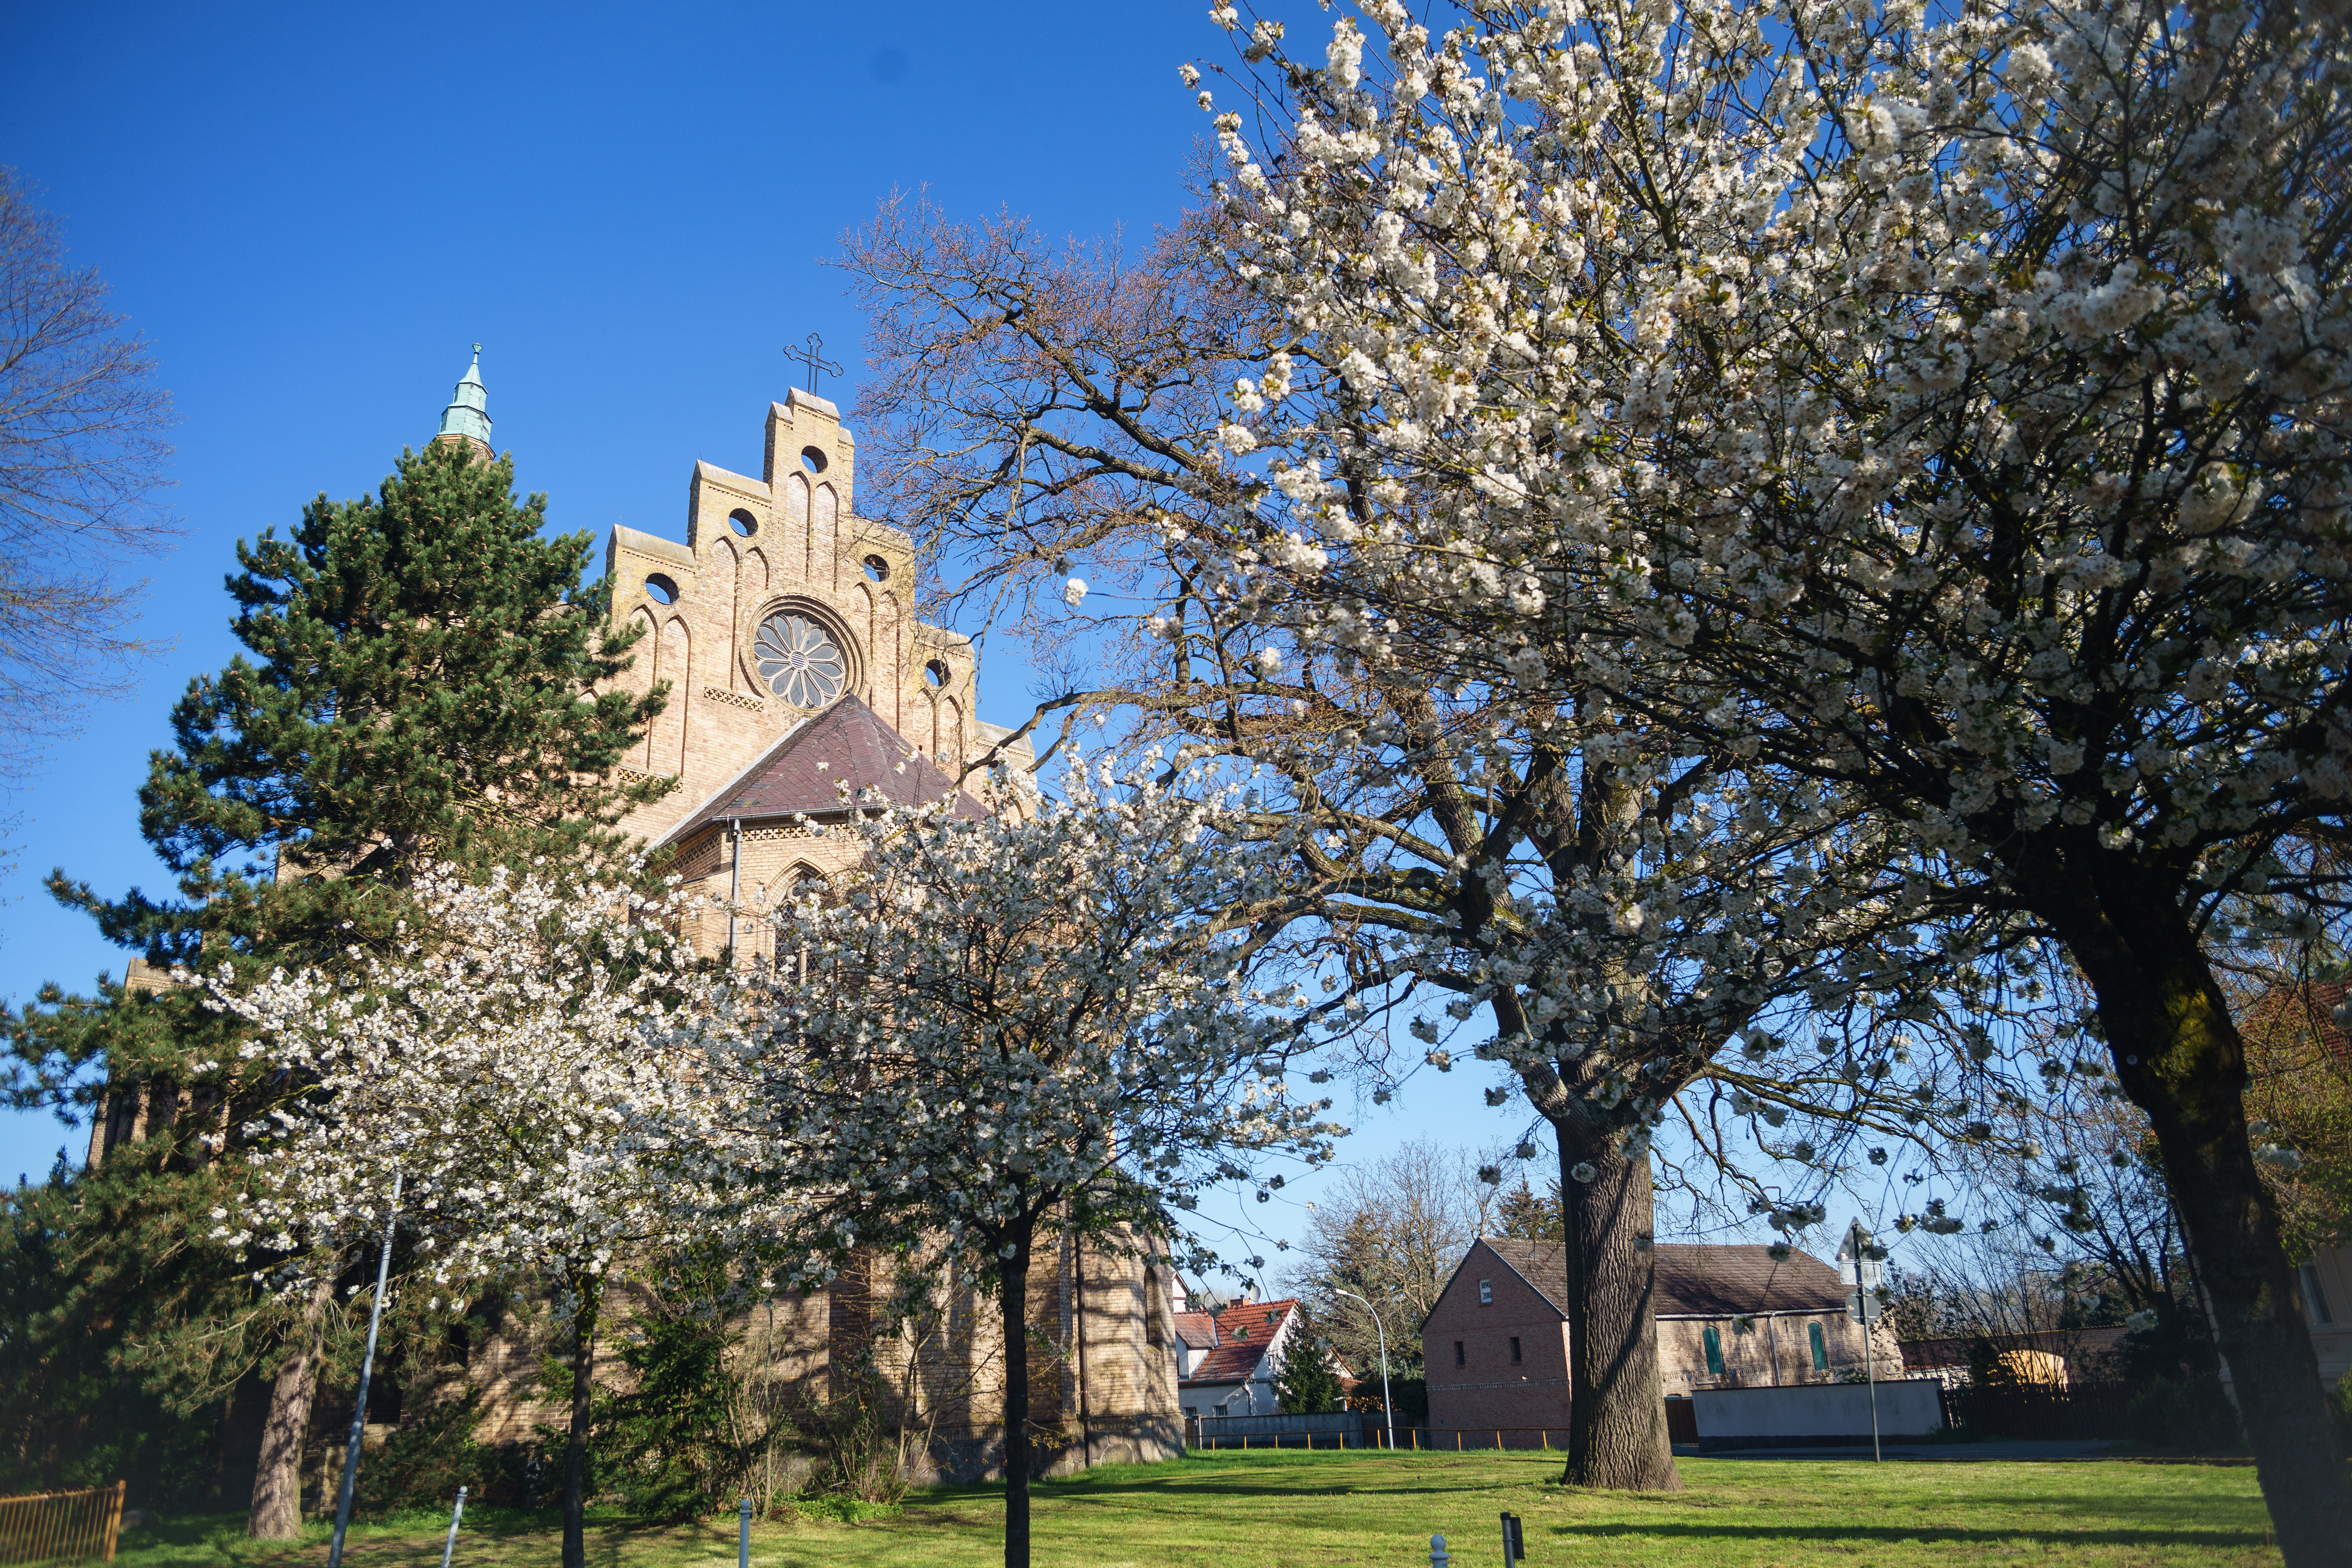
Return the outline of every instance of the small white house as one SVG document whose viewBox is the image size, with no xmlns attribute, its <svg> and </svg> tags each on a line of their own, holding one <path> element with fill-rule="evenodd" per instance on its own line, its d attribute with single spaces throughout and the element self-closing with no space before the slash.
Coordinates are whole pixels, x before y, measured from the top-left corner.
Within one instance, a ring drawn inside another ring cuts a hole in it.
<svg viewBox="0 0 2352 1568">
<path fill-rule="evenodd" d="M 1176 1313 L 1179 1403 L 1186 1418 L 1280 1414 L 1276 1387 L 1294 1330 L 1303 1316 L 1295 1298 L 1272 1300 L 1247 1300 L 1192 1311 L 1188 1300 Z"/>
</svg>

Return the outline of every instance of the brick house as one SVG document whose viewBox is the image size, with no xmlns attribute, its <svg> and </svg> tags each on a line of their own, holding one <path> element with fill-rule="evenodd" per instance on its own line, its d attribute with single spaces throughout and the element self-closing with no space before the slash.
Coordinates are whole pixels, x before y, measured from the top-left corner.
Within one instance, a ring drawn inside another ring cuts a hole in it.
<svg viewBox="0 0 2352 1568">
<path fill-rule="evenodd" d="M 1864 1331 L 1844 1312 L 1845 1289 L 1832 1267 L 1799 1251 L 1776 1260 L 1765 1246 L 1663 1245 L 1654 1250 L 1661 1382 L 1666 1397 L 1685 1397 L 1696 1389 L 1838 1382 L 1864 1365 Z M 1569 1325 L 1563 1244 L 1507 1237 L 1480 1237 L 1470 1248 L 1422 1326 L 1432 1430 L 1504 1430 L 1503 1445 L 1531 1447 L 1565 1438 L 1568 1415 Z M 1875 1338 L 1879 1374 L 1901 1375 L 1899 1347 L 1882 1326 Z"/>
</svg>

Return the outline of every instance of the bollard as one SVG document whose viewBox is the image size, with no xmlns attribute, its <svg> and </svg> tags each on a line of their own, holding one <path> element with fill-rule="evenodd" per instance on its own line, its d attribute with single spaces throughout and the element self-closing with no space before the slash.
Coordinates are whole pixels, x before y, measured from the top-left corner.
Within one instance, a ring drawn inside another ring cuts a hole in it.
<svg viewBox="0 0 2352 1568">
<path fill-rule="evenodd" d="M 1432 1535 L 1430 1542 L 1430 1557 L 1431 1568 L 1448 1568 L 1450 1560 L 1446 1548 L 1445 1537 L 1441 1533 Z"/>
<path fill-rule="evenodd" d="M 740 1500 L 739 1510 L 740 1519 L 739 1538 L 739 1568 L 750 1568 L 750 1544 L 752 1507 L 751 1501 L 747 1496 Z"/>
<path fill-rule="evenodd" d="M 464 1505 L 468 1489 L 462 1485 L 457 1490 L 443 1556 L 441 1560 L 441 1568 L 450 1568 L 454 1549 L 455 1541 L 458 1532 Z"/>
</svg>

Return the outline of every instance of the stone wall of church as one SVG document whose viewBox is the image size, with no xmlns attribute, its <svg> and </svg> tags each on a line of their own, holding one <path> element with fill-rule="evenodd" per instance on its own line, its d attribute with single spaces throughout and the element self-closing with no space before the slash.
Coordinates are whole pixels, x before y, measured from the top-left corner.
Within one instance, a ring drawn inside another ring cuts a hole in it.
<svg viewBox="0 0 2352 1568">
<path fill-rule="evenodd" d="M 822 1291 L 763 1300 L 740 1316 L 734 1373 L 807 1424 L 830 1404 L 861 1398 L 877 1401 L 887 1426 L 908 1434 L 907 1475 L 917 1483 L 988 1479 L 1003 1475 L 1003 1341 L 992 1277 L 968 1265 L 923 1255 L 900 1270 L 886 1259 L 866 1254 Z M 1181 1455 L 1173 1323 L 1166 1263 L 1148 1259 L 1123 1238 L 1114 1243 L 1052 1239 L 1040 1247 L 1029 1277 L 1028 1314 L 1039 1331 L 1028 1344 L 1032 1459 L 1039 1474 L 1066 1473 L 1101 1463 L 1150 1462 Z M 447 1394 L 471 1388 L 484 1398 L 478 1441 L 526 1444 L 539 1427 L 562 1428 L 569 1414 L 537 1389 L 541 1357 L 568 1354 L 566 1333 L 543 1300 L 517 1300 L 438 1384 Z M 636 1290 L 617 1281 L 605 1301 L 598 1355 L 600 1392 L 625 1392 L 629 1381 L 617 1355 L 635 1312 Z M 894 1310 L 893 1299 L 910 1283 L 922 1287 L 912 1310 Z M 313 1446 L 331 1459 L 331 1433 L 322 1433 Z"/>
</svg>

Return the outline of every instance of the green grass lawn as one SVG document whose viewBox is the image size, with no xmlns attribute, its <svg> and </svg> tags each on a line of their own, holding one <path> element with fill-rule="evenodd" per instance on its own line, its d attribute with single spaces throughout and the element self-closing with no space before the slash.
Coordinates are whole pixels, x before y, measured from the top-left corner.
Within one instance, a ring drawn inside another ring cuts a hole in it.
<svg viewBox="0 0 2352 1568">
<path fill-rule="evenodd" d="M 1498 1511 L 1523 1515 L 1528 1568 L 1689 1565 L 1791 1568 L 1798 1564 L 2033 1564 L 2047 1568 L 2278 1563 L 2251 1467 L 2133 1461 L 1823 1461 L 1683 1458 L 1684 1491 L 1669 1494 L 1591 1494 L 1557 1486 L 1559 1456 L 1294 1453 L 1202 1455 L 1154 1467 L 1112 1467 L 1036 1489 L 1034 1558 L 1054 1568 L 1289 1568 L 1294 1565 L 1409 1568 L 1425 1562 L 1430 1533 L 1446 1533 L 1458 1568 L 1491 1568 L 1499 1554 Z M 917 1492 L 896 1512 L 857 1522 L 800 1517 L 754 1524 L 754 1568 L 983 1567 L 1002 1562 L 1001 1492 L 974 1486 Z M 296 1546 L 245 1542 L 239 1519 L 209 1518 L 131 1533 L 118 1559 L 128 1568 L 198 1564 L 255 1568 L 323 1563 L 325 1531 Z M 735 1520 L 658 1529 L 598 1515 L 589 1531 L 591 1568 L 725 1568 L 735 1562 Z M 473 1568 L 545 1568 L 560 1560 L 554 1516 L 470 1511 L 455 1562 Z M 446 1515 L 355 1529 L 345 1560 L 355 1568 L 409 1568 L 437 1563 Z"/>
</svg>

